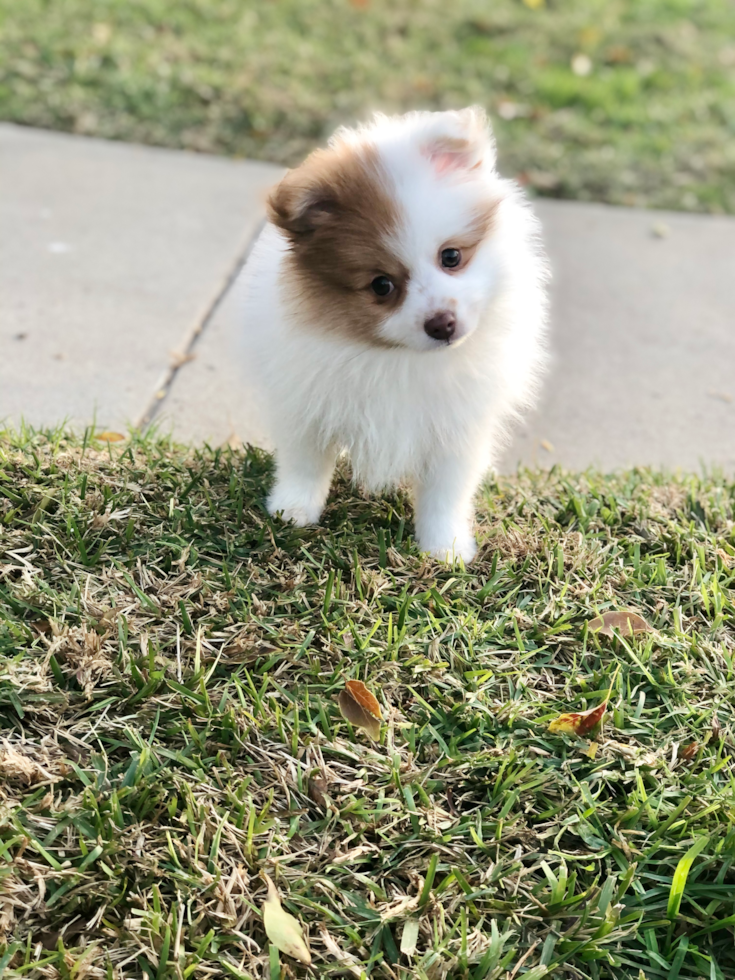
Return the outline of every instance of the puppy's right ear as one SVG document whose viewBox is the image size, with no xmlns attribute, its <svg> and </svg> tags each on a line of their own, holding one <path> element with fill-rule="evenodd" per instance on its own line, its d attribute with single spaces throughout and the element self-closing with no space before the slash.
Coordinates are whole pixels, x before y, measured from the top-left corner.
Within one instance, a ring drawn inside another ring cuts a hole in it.
<svg viewBox="0 0 735 980">
<path fill-rule="evenodd" d="M 431 127 L 422 148 L 423 155 L 428 158 L 438 175 L 453 173 L 460 177 L 468 175 L 486 162 L 492 166 L 495 161 L 494 143 L 486 115 L 480 107 L 473 106 L 459 111 L 449 111 L 433 114 Z"/>
<path fill-rule="evenodd" d="M 313 168 L 308 166 L 308 162 L 293 170 L 289 171 L 269 196 L 267 203 L 268 216 L 271 222 L 283 230 L 292 241 L 302 240 L 312 234 L 329 220 L 336 210 L 336 201 L 323 181 L 316 179 Z"/>
</svg>

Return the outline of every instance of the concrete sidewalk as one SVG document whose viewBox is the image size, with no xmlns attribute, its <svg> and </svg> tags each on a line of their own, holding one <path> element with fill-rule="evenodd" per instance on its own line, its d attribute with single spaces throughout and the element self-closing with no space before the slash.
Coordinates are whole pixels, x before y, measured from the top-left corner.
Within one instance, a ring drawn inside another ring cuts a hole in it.
<svg viewBox="0 0 735 980">
<path fill-rule="evenodd" d="M 264 194 L 282 171 L 272 166 L 43 132 L 0 123 L 0 389 L 0 419 L 52 426 L 66 419 L 77 428 L 89 423 L 120 430 L 152 418 L 181 441 L 261 441 L 261 432 L 247 368 L 238 351 L 239 307 L 235 275 L 262 220 Z M 700 464 L 735 469 L 735 219 L 644 211 L 539 199 L 537 203 L 554 269 L 553 342 L 555 361 L 541 403 L 506 453 L 502 468 L 513 469 L 518 461 L 547 466 L 559 462 L 569 467 L 646 465 L 699 469 Z"/>
<path fill-rule="evenodd" d="M 104 427 L 120 428 L 140 422 L 169 374 L 229 283 L 262 219 L 264 194 L 281 171 L 266 164 L 234 161 L 29 129 L 0 123 L 0 417 L 17 422 L 22 417 L 34 425 L 55 425 L 66 419 L 79 428 L 96 418 Z"/>
</svg>

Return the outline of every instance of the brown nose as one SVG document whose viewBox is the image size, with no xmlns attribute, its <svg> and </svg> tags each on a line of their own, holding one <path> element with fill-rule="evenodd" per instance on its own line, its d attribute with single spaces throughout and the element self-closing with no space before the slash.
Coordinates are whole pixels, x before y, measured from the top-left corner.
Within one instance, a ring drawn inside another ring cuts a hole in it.
<svg viewBox="0 0 735 980">
<path fill-rule="evenodd" d="M 428 336 L 441 341 L 449 341 L 455 332 L 456 321 L 453 313 L 446 310 L 435 314 L 424 322 L 424 329 Z"/>
</svg>

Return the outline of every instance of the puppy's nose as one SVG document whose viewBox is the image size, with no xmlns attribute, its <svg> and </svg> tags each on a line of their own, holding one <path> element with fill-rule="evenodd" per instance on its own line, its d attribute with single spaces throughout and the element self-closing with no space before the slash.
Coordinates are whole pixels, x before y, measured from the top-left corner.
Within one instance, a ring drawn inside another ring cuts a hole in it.
<svg viewBox="0 0 735 980">
<path fill-rule="evenodd" d="M 428 336 L 441 341 L 449 341 L 455 332 L 456 322 L 454 314 L 446 310 L 435 314 L 424 322 L 424 329 Z"/>
</svg>

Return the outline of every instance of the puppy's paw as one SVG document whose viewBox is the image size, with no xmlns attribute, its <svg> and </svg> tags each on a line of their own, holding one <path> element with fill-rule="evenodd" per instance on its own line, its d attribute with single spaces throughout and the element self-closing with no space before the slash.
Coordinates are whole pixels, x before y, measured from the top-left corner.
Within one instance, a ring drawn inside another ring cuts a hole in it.
<svg viewBox="0 0 735 980">
<path fill-rule="evenodd" d="M 475 558 L 477 551 L 477 545 L 472 535 L 457 536 L 451 543 L 433 544 L 427 547 L 420 543 L 422 550 L 426 551 L 433 557 L 440 561 L 452 564 L 461 559 L 466 566 Z"/>
<path fill-rule="evenodd" d="M 283 508 L 279 507 L 271 507 L 269 504 L 268 508 L 270 515 L 279 517 L 285 522 L 293 522 L 296 526 L 303 527 L 318 523 L 319 517 L 318 513 L 315 517 L 310 516 L 311 512 L 304 508 L 296 506 Z"/>
<path fill-rule="evenodd" d="M 318 523 L 323 507 L 321 502 L 317 503 L 305 497 L 299 499 L 299 495 L 282 486 L 276 486 L 267 501 L 267 509 L 272 516 L 280 515 L 283 521 L 290 521 L 301 527 Z"/>
</svg>

